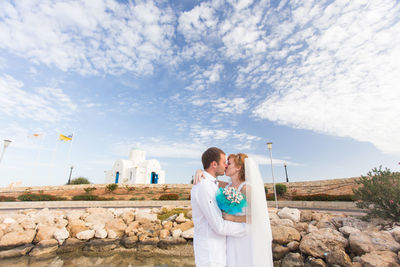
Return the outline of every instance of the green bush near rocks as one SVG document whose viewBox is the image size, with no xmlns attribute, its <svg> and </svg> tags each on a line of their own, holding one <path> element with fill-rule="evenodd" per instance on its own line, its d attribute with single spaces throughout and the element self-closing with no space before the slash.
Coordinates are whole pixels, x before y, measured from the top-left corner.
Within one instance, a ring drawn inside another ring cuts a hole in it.
<svg viewBox="0 0 400 267">
<path fill-rule="evenodd" d="M 16 200 L 16 198 L 11 196 L 0 196 L 0 202 L 15 202 Z"/>
<path fill-rule="evenodd" d="M 159 198 L 159 200 L 177 200 L 179 199 L 179 195 L 174 193 L 170 193 L 166 194 L 162 194 Z"/>
<path fill-rule="evenodd" d="M 282 196 L 287 192 L 287 188 L 285 184 L 281 184 L 279 183 L 275 185 L 277 195 Z"/>
<path fill-rule="evenodd" d="M 110 184 L 106 185 L 106 189 L 108 192 L 112 192 L 116 190 L 118 188 L 118 184 L 112 183 L 114 184 Z"/>
<path fill-rule="evenodd" d="M 53 195 L 43 194 L 28 193 L 24 193 L 24 194 L 18 196 L 18 200 L 23 201 L 59 201 L 66 200 L 66 198 L 62 197 L 58 197 Z"/>
<path fill-rule="evenodd" d="M 79 178 L 72 179 L 70 183 L 71 185 L 86 184 L 91 184 L 91 183 L 87 178 L 83 177 L 77 177 Z"/>
<path fill-rule="evenodd" d="M 158 219 L 162 221 L 165 220 L 173 215 L 183 213 L 186 219 L 187 217 L 188 219 L 187 214 L 189 210 L 188 209 L 178 208 L 174 208 L 176 209 L 168 210 L 170 211 L 163 209 L 162 210 L 160 214 L 158 214 Z"/>
<path fill-rule="evenodd" d="M 368 214 L 368 218 L 377 217 L 396 221 L 400 221 L 400 172 L 391 172 L 389 168 L 382 169 L 382 165 L 378 168 L 375 168 L 368 172 L 367 176 L 363 176 L 356 182 L 361 186 L 357 189 L 353 189 L 355 199 L 357 200 L 356 204 L 358 208 L 366 209 Z"/>
</svg>

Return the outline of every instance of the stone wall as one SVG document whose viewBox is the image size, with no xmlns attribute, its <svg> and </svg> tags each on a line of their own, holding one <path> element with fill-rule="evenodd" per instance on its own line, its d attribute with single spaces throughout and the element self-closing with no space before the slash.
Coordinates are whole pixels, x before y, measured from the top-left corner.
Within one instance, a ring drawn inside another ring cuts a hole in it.
<svg viewBox="0 0 400 267">
<path fill-rule="evenodd" d="M 156 200 L 161 194 L 170 193 L 174 193 L 178 194 L 181 200 L 189 199 L 191 184 L 187 184 L 141 185 L 120 185 L 118 189 L 112 192 L 108 192 L 105 184 L 87 184 L 85 185 L 74 185 L 52 186 L 26 187 L 4 188 L 0 188 L 0 196 L 11 196 L 16 197 L 27 192 L 48 194 L 67 198 L 67 200 L 71 199 L 74 195 L 85 194 L 85 188 L 92 187 L 97 188 L 91 194 L 109 198 L 113 198 L 117 200 L 128 200 L 133 197 L 138 199 L 141 198 L 148 200 Z M 352 189 L 357 187 L 356 180 L 357 178 L 345 178 L 343 179 L 337 179 L 313 181 L 301 182 L 292 182 L 286 183 L 288 191 L 288 194 L 305 195 L 317 194 L 322 193 L 332 195 L 353 195 Z M 268 188 L 269 192 L 273 192 L 272 187 L 273 187 L 272 183 L 267 183 L 264 185 Z"/>
<path fill-rule="evenodd" d="M 127 252 L 135 255 L 147 253 L 154 258 L 158 254 L 181 256 L 193 256 L 192 244 L 194 232 L 190 209 L 181 207 L 166 206 L 160 209 L 136 209 L 92 208 L 77 210 L 26 210 L 14 213 L 0 215 L 0 266 L 3 259 L 28 255 L 33 258 L 42 257 L 49 258 L 61 254 L 74 252 L 87 254 L 104 255 L 121 252 Z M 368 223 L 357 218 L 340 214 L 329 214 L 311 211 L 300 211 L 296 209 L 284 208 L 280 210 L 270 209 L 269 213 L 273 242 L 271 248 L 276 266 L 344 266 L 348 267 L 369 266 L 399 266 L 400 236 L 400 228 L 398 224 L 377 220 Z"/>
</svg>

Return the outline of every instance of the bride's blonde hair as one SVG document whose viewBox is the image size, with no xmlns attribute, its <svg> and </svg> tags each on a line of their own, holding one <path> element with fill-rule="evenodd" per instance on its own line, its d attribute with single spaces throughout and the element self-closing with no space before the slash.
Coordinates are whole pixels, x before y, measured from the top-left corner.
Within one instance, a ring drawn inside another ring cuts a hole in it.
<svg viewBox="0 0 400 267">
<path fill-rule="evenodd" d="M 239 178 L 241 181 L 245 181 L 245 158 L 248 158 L 247 154 L 241 153 L 237 153 L 239 154 L 230 154 L 228 157 L 228 161 L 231 157 L 234 161 L 234 163 L 236 167 L 240 167 L 239 174 Z"/>
</svg>

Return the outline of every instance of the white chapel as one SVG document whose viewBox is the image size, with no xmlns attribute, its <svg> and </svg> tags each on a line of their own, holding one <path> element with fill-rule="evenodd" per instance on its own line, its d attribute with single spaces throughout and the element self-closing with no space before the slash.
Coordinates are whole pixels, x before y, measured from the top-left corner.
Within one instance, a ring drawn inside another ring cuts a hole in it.
<svg viewBox="0 0 400 267">
<path fill-rule="evenodd" d="M 132 149 L 129 154 L 129 160 L 122 159 L 116 160 L 112 170 L 105 171 L 105 183 L 128 184 L 165 184 L 165 171 L 161 169 L 161 165 L 158 161 L 154 159 L 148 160 L 145 159 L 145 151 L 140 150 Z"/>
</svg>

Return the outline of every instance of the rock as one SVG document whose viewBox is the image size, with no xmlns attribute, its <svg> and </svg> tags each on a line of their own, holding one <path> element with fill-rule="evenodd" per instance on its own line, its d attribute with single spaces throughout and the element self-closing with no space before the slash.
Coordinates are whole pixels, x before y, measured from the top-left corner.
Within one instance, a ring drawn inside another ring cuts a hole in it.
<svg viewBox="0 0 400 267">
<path fill-rule="evenodd" d="M 360 231 L 359 229 L 348 226 L 344 226 L 340 228 L 339 227 L 339 231 L 346 237 L 349 237 L 350 234 L 355 233 L 361 232 Z"/>
<path fill-rule="evenodd" d="M 125 230 L 126 235 L 131 236 L 131 235 L 135 235 L 138 231 L 139 226 L 139 222 L 135 221 L 133 222 L 131 222 Z"/>
<path fill-rule="evenodd" d="M 180 229 L 176 229 L 172 231 L 172 236 L 176 238 L 181 236 L 182 232 L 182 230 Z"/>
<path fill-rule="evenodd" d="M 123 220 L 119 218 L 118 218 L 107 222 L 105 225 L 105 229 L 108 231 L 113 230 L 116 234 L 119 238 L 120 237 L 124 236 L 125 232 L 125 231 L 127 227 Z"/>
<path fill-rule="evenodd" d="M 156 246 L 158 243 L 159 242 L 159 238 L 158 237 L 154 237 L 144 236 L 141 238 L 139 235 L 139 241 L 141 245 L 149 245 Z"/>
<path fill-rule="evenodd" d="M 17 223 L 15 219 L 8 217 L 6 217 L 3 221 L 2 223 L 5 224 L 12 224 Z"/>
<path fill-rule="evenodd" d="M 327 262 L 331 265 L 337 265 L 345 267 L 352 267 L 352 263 L 350 257 L 348 256 L 344 250 L 339 248 L 340 249 L 336 249 L 332 250 L 331 251 L 326 253 L 325 258 Z"/>
<path fill-rule="evenodd" d="M 331 251 L 340 249 L 344 250 L 345 247 L 347 247 L 348 243 L 347 239 L 343 237 L 341 233 L 335 230 L 328 228 L 323 228 L 316 231 L 310 233 L 303 237 L 300 243 L 300 250 L 304 253 L 315 257 L 324 258 L 325 254 L 331 252 Z"/>
<path fill-rule="evenodd" d="M 192 219 L 192 210 L 189 210 L 186 215 L 187 218 Z"/>
<path fill-rule="evenodd" d="M 107 233 L 107 237 L 111 239 L 114 239 L 118 237 L 118 236 L 114 230 L 108 230 Z"/>
<path fill-rule="evenodd" d="M 159 234 L 159 238 L 161 239 L 165 239 L 165 238 L 169 237 L 170 233 L 170 231 L 166 229 L 162 229 Z"/>
<path fill-rule="evenodd" d="M 55 227 L 60 228 L 66 227 L 68 224 L 68 220 L 64 219 L 64 217 L 62 216 L 59 216 L 57 217 L 54 218 L 55 225 L 54 223 Z"/>
<path fill-rule="evenodd" d="M 317 222 L 316 226 L 318 229 L 325 228 L 330 228 L 334 230 L 338 230 L 337 229 L 332 222 L 329 221 L 324 219 L 322 219 L 318 222 Z"/>
<path fill-rule="evenodd" d="M 95 252 L 97 253 L 106 252 L 110 251 L 114 249 L 118 246 L 119 240 L 115 239 L 93 239 L 86 243 L 86 244 L 84 248 L 82 249 L 85 251 Z"/>
<path fill-rule="evenodd" d="M 186 239 L 193 239 L 194 235 L 194 228 L 191 228 L 187 230 L 183 232 L 182 232 L 181 236 Z"/>
<path fill-rule="evenodd" d="M 68 253 L 76 251 L 80 251 L 84 246 L 86 242 L 78 239 L 76 238 L 67 238 L 61 247 L 60 245 L 56 253 Z"/>
<path fill-rule="evenodd" d="M 396 227 L 389 231 L 397 242 L 400 242 L 400 227 L 396 226 L 398 227 Z"/>
<path fill-rule="evenodd" d="M 315 258 L 311 256 L 310 256 L 306 259 L 305 266 L 306 267 L 327 267 L 327 265 L 323 260 L 319 258 Z"/>
<path fill-rule="evenodd" d="M 80 220 L 80 217 L 86 212 L 83 210 L 70 210 L 66 211 L 66 216 L 68 221 L 70 222 L 74 220 Z"/>
<path fill-rule="evenodd" d="M 353 228 L 355 228 L 361 231 L 363 231 L 370 227 L 369 226 L 368 222 L 363 221 L 357 218 L 351 217 L 336 217 L 331 219 L 332 223 L 338 228 L 344 227 L 345 226 L 349 226 Z"/>
<path fill-rule="evenodd" d="M 192 221 L 188 221 L 177 225 L 175 229 L 181 229 L 182 231 L 183 232 L 193 227 L 194 225 Z"/>
<path fill-rule="evenodd" d="M 299 247 L 300 243 L 297 241 L 292 241 L 288 243 L 287 246 L 290 250 L 291 251 L 297 251 Z"/>
<path fill-rule="evenodd" d="M 308 223 L 302 222 L 298 222 L 300 223 L 296 223 L 294 226 L 295 229 L 300 232 L 306 232 L 308 229 Z"/>
<path fill-rule="evenodd" d="M 37 230 L 36 236 L 35 237 L 34 242 L 37 243 L 43 240 L 46 240 L 53 239 L 54 232 L 59 229 L 54 226 L 49 226 L 41 224 L 39 224 Z"/>
<path fill-rule="evenodd" d="M 155 222 L 157 219 L 157 214 L 154 214 L 148 213 L 144 211 L 139 210 L 136 214 L 136 221 L 139 221 L 140 223 Z"/>
<path fill-rule="evenodd" d="M 55 216 L 55 213 L 51 212 L 48 208 L 44 208 L 36 213 L 35 215 L 34 213 L 33 219 L 36 224 L 40 224 L 38 223 L 44 224 L 49 226 L 53 226 L 55 222 L 54 220 Z"/>
<path fill-rule="evenodd" d="M 178 216 L 178 214 L 174 214 L 172 215 L 165 220 L 163 221 L 169 221 L 174 222 L 175 220 Z"/>
<path fill-rule="evenodd" d="M 272 243 L 272 249 L 273 257 L 275 260 L 279 260 L 285 257 L 286 254 L 290 251 L 288 247 L 284 246 L 283 246 L 280 244 Z"/>
<path fill-rule="evenodd" d="M 400 249 L 400 244 L 396 242 L 392 235 L 386 231 L 382 231 L 378 232 L 362 232 L 354 233 L 350 234 L 349 239 L 350 245 L 352 252 L 356 254 L 356 255 L 360 255 L 374 251 L 392 251 L 397 253 Z"/>
<path fill-rule="evenodd" d="M 299 222 L 300 220 L 300 211 L 297 209 L 293 209 L 285 207 L 277 213 L 281 219 L 289 219 L 293 221 L 294 222 Z"/>
<path fill-rule="evenodd" d="M 35 229 L 36 225 L 33 219 L 28 217 L 25 218 L 18 222 L 21 226 L 22 227 L 26 230 L 28 230 Z"/>
<path fill-rule="evenodd" d="M 122 218 L 126 225 L 128 225 L 135 220 L 135 214 L 131 211 L 127 212 L 125 212 L 121 214 L 121 218 Z"/>
<path fill-rule="evenodd" d="M 162 226 L 160 224 L 148 222 L 149 223 L 147 223 L 140 225 L 139 229 L 139 233 L 141 231 L 149 232 L 148 233 L 153 236 L 157 236 L 158 232 L 162 229 Z"/>
<path fill-rule="evenodd" d="M 94 237 L 95 233 L 95 230 L 84 230 L 86 231 L 79 232 L 76 236 L 78 239 L 83 240 L 88 240 Z"/>
<path fill-rule="evenodd" d="M 38 243 L 32 250 L 29 254 L 31 256 L 36 257 L 47 256 L 50 254 L 54 254 L 55 256 L 55 253 L 58 248 L 58 244 L 57 240 L 53 239 L 49 240 L 43 240 Z"/>
<path fill-rule="evenodd" d="M 2 251 L 0 251 L 0 259 L 4 259 L 8 258 L 19 257 L 23 256 L 27 254 L 31 251 L 34 246 L 33 244 L 28 244 L 8 250 Z"/>
<path fill-rule="evenodd" d="M 186 222 L 186 218 L 185 218 L 183 213 L 178 214 L 180 215 L 174 220 L 178 223 L 182 223 Z"/>
<path fill-rule="evenodd" d="M 95 237 L 98 238 L 103 239 L 107 237 L 107 231 L 103 228 L 99 228 L 101 229 L 96 229 L 95 232 Z"/>
<path fill-rule="evenodd" d="M 301 212 L 300 217 L 300 221 L 303 222 L 310 222 L 312 219 L 313 211 L 309 210 L 304 210 L 302 211 Z"/>
<path fill-rule="evenodd" d="M 71 237 L 76 237 L 76 234 L 83 231 L 88 230 L 90 229 L 86 226 L 84 221 L 82 220 L 77 219 L 69 221 L 68 228 Z"/>
<path fill-rule="evenodd" d="M 6 234 L 12 232 L 21 232 L 25 230 L 16 222 L 13 223 L 7 224 L 6 225 L 5 223 L 6 227 L 4 230 L 4 234 Z"/>
<path fill-rule="evenodd" d="M 36 232 L 35 230 L 26 230 L 28 231 L 20 232 L 11 232 L 6 234 L 1 238 L 0 243 L 0 248 L 14 247 L 30 243 L 32 243 L 33 240 L 35 236 Z"/>
<path fill-rule="evenodd" d="M 286 244 L 292 241 L 299 241 L 300 239 L 300 233 L 295 229 L 291 227 L 283 226 L 273 226 L 271 227 L 272 231 L 273 241 L 280 244 Z"/>
<path fill-rule="evenodd" d="M 69 233 L 65 227 L 64 227 L 60 229 L 58 229 L 53 233 L 53 237 L 58 241 L 59 245 L 62 245 L 67 238 L 69 237 Z"/>
<path fill-rule="evenodd" d="M 86 222 L 94 224 L 105 224 L 109 222 L 110 221 L 114 220 L 114 215 L 106 210 L 104 208 L 105 212 L 97 213 L 90 213 L 86 215 L 84 215 L 80 218 Z"/>
<path fill-rule="evenodd" d="M 135 247 L 138 241 L 138 237 L 136 236 L 128 236 L 130 237 L 126 237 L 122 238 L 121 243 L 125 248 L 131 248 Z"/>
<path fill-rule="evenodd" d="M 390 267 L 399 266 L 398 261 L 397 254 L 391 251 L 373 251 L 370 253 L 365 254 L 360 257 L 360 263 L 365 267 Z"/>
<path fill-rule="evenodd" d="M 316 226 L 315 226 L 311 224 L 309 226 L 308 224 L 307 233 L 311 233 L 319 230 L 318 229 Z"/>
<path fill-rule="evenodd" d="M 304 260 L 302 256 L 298 253 L 289 253 L 288 252 L 281 262 L 281 265 L 284 266 L 299 267 L 303 267 L 304 265 Z"/>
<path fill-rule="evenodd" d="M 274 212 L 268 212 L 269 218 L 271 221 L 274 220 L 280 220 L 281 218 Z"/>
<path fill-rule="evenodd" d="M 270 221 L 271 226 L 278 226 L 280 225 L 285 226 L 294 227 L 294 224 L 292 220 L 288 219 L 281 219 L 275 220 L 275 219 Z"/>
<path fill-rule="evenodd" d="M 170 221 L 163 221 L 162 224 L 164 229 L 169 230 L 171 230 L 173 226 L 173 223 Z"/>
</svg>

